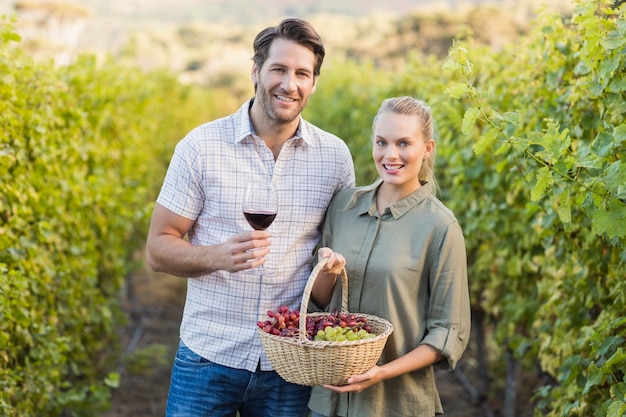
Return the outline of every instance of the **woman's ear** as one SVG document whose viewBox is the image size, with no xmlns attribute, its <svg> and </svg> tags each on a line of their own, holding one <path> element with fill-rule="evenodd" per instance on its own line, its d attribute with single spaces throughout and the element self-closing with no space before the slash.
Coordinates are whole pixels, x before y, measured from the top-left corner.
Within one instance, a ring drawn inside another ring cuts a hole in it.
<svg viewBox="0 0 626 417">
<path fill-rule="evenodd" d="M 435 145 L 436 147 L 434 140 L 429 140 L 426 144 L 426 151 L 424 154 L 424 159 L 428 159 L 435 149 Z"/>
</svg>

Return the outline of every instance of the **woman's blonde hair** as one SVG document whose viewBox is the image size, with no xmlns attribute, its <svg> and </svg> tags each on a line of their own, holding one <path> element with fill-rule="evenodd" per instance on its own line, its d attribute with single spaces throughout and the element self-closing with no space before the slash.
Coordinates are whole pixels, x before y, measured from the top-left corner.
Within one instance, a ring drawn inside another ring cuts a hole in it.
<svg viewBox="0 0 626 417">
<path fill-rule="evenodd" d="M 380 115 L 384 113 L 394 113 L 404 115 L 415 116 L 418 120 L 418 126 L 425 142 L 434 140 L 434 129 L 431 108 L 421 100 L 408 96 L 385 98 L 372 122 L 372 132 L 374 132 L 377 121 Z M 427 182 L 432 184 L 434 194 L 438 189 L 438 185 L 434 174 L 436 150 L 436 145 L 430 155 L 423 162 L 417 177 L 421 183 Z M 362 188 L 354 193 L 346 208 L 352 207 L 356 202 L 358 196 L 378 187 L 382 183 L 382 179 L 378 178 L 370 185 Z"/>
</svg>

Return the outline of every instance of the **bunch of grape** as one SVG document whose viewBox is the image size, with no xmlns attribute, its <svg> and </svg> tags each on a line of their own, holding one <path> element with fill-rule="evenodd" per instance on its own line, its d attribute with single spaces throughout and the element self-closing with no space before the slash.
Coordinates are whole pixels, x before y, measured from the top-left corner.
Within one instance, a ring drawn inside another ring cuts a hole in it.
<svg viewBox="0 0 626 417">
<path fill-rule="evenodd" d="M 367 322 L 367 317 L 350 313 L 338 312 L 336 309 L 331 313 L 306 317 L 306 335 L 309 340 L 322 341 L 345 341 L 356 340 L 375 337 L 376 335 L 371 332 L 371 327 Z M 270 320 L 260 321 L 257 322 L 258 327 L 267 333 L 283 337 L 298 337 L 299 333 L 299 328 L 300 310 L 291 310 L 286 306 L 281 306 L 275 311 L 268 311 L 267 314 Z"/>
</svg>

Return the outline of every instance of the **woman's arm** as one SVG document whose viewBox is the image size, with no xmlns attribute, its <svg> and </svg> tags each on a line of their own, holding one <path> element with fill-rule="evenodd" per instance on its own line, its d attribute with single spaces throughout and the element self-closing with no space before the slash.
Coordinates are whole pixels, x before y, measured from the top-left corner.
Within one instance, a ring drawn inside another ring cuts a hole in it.
<svg viewBox="0 0 626 417">
<path fill-rule="evenodd" d="M 327 385 L 323 387 L 339 393 L 350 392 L 359 392 L 382 381 L 393 378 L 406 373 L 429 366 L 444 359 L 443 355 L 431 346 L 422 344 L 406 354 L 396 359 L 381 366 L 374 366 L 366 372 L 349 378 L 346 385 L 341 386 Z"/>
</svg>

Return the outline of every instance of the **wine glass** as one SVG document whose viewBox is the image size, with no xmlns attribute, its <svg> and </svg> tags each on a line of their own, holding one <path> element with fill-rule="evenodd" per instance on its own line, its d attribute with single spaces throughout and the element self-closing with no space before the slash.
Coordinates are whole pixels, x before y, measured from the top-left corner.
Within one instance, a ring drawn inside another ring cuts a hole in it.
<svg viewBox="0 0 626 417">
<path fill-rule="evenodd" d="M 256 230 L 265 230 L 272 224 L 277 214 L 278 204 L 275 192 L 268 183 L 251 181 L 247 183 L 243 203 L 243 212 L 244 216 L 252 228 Z M 276 274 L 262 265 L 258 267 L 247 271 L 257 275 L 272 275 Z"/>
</svg>

